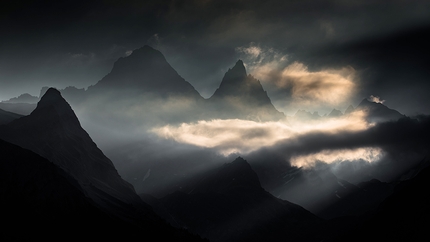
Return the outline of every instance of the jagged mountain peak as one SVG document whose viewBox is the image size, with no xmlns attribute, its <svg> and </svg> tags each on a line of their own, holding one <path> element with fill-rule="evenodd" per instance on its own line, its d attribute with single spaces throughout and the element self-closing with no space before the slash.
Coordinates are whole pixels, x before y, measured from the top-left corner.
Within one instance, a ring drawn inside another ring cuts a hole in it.
<svg viewBox="0 0 430 242">
<path fill-rule="evenodd" d="M 254 81 L 251 79 L 252 80 L 247 80 L 248 78 L 246 70 L 244 64 L 242 60 L 238 60 L 233 68 L 229 69 L 226 73 L 220 85 L 220 89 L 243 89 L 247 82 Z"/>
<path fill-rule="evenodd" d="M 344 113 L 347 114 L 351 113 L 355 110 L 353 106 L 351 105 L 349 105 L 345 111 Z"/>
<path fill-rule="evenodd" d="M 62 97 L 61 92 L 56 89 L 51 87 L 45 93 L 41 98 L 37 105 L 36 109 L 30 114 L 34 116 L 37 115 L 54 115 L 53 111 L 60 116 L 67 116 L 67 118 L 71 118 L 78 123 L 79 122 L 74 112 L 68 102 Z"/>
<path fill-rule="evenodd" d="M 377 106 L 386 106 L 381 103 L 378 103 L 368 100 L 368 98 L 364 98 L 360 103 L 358 106 L 370 105 Z"/>
<path fill-rule="evenodd" d="M 202 185 L 195 190 L 197 192 L 210 192 L 223 193 L 228 192 L 237 188 L 262 189 L 258 176 L 247 161 L 240 157 L 237 157 L 233 162 L 227 163 L 222 166 L 214 173 L 206 178 Z"/>
<path fill-rule="evenodd" d="M 391 121 L 395 121 L 401 118 L 405 117 L 405 116 L 396 110 L 388 108 L 388 107 L 381 103 L 378 103 L 370 101 L 366 98 L 361 101 L 361 102 L 357 107 L 358 110 L 362 110 L 366 112 L 367 114 L 367 119 L 372 122 L 380 122 Z"/>
<path fill-rule="evenodd" d="M 239 59 L 235 64 L 235 66 L 231 69 L 227 73 L 236 75 L 240 77 L 246 76 L 247 74 L 243 61 Z"/>
<path fill-rule="evenodd" d="M 113 197 L 120 200 L 138 204 L 140 202 L 132 186 L 121 178 L 112 163 L 103 153 L 92 140 L 86 131 L 82 128 L 78 119 L 68 102 L 64 99 L 59 91 L 54 88 L 49 88 L 39 102 L 36 109 L 29 115 L 18 119 L 0 128 L 0 138 L 34 152 L 46 158 L 61 168 L 77 180 L 89 196 L 97 202 L 105 203 L 109 199 Z M 108 196 L 101 193 L 109 194 Z"/>
<path fill-rule="evenodd" d="M 251 171 L 253 172 L 251 167 L 249 163 L 246 160 L 239 156 L 233 161 L 229 163 L 224 164 L 223 166 L 223 170 L 233 171 Z"/>
<path fill-rule="evenodd" d="M 238 157 L 232 162 L 229 164 L 247 164 L 249 165 L 245 159 L 244 159 L 240 156 Z"/>
<path fill-rule="evenodd" d="M 129 56 L 120 58 L 120 60 L 123 59 L 138 59 L 142 61 L 147 60 L 153 60 L 151 61 L 157 60 L 162 61 L 166 61 L 166 60 L 163 54 L 159 51 L 147 45 L 144 45 L 144 46 L 138 49 L 132 51 L 132 52 Z"/>
<path fill-rule="evenodd" d="M 67 102 L 62 98 L 60 91 L 57 90 L 57 89 L 50 87 L 41 98 L 39 102 L 38 103 L 37 108 L 42 108 L 46 106 L 58 104 L 57 103 Z"/>
<path fill-rule="evenodd" d="M 229 69 L 224 76 L 219 87 L 209 99 L 210 105 L 208 106 L 214 110 L 223 110 L 223 112 L 217 112 L 217 118 L 236 118 L 249 119 L 259 121 L 274 120 L 278 120 L 285 117 L 283 113 L 279 112 L 273 105 L 271 101 L 259 80 L 250 75 L 247 74 L 246 69 L 242 60 L 238 60 L 233 68 Z"/>
<path fill-rule="evenodd" d="M 200 95 L 189 82 L 185 81 L 169 63 L 161 52 L 147 45 L 135 50 L 128 56 L 119 58 L 115 63 L 110 73 L 101 79 L 98 83 L 88 88 L 91 93 L 105 94 L 107 92 L 116 92 L 125 90 L 129 92 L 140 95 L 145 92 L 157 94 L 157 96 L 174 95 L 181 95 L 196 99 L 203 99 Z"/>
<path fill-rule="evenodd" d="M 145 45 L 145 46 L 135 50 L 128 56 L 120 58 L 115 62 L 110 75 L 118 74 L 123 75 L 137 73 L 147 72 L 151 70 L 154 71 L 162 71 L 166 74 L 173 75 L 177 73 L 169 64 L 161 52 L 149 46 Z"/>
</svg>

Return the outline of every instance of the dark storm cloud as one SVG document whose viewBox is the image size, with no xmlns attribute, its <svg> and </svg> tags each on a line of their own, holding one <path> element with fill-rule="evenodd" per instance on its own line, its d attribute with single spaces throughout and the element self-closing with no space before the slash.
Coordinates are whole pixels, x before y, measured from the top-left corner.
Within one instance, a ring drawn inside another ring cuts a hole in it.
<svg viewBox="0 0 430 242">
<path fill-rule="evenodd" d="M 362 175 L 371 171 L 374 177 L 387 181 L 395 178 L 415 165 L 419 162 L 429 158 L 430 136 L 430 116 L 420 116 L 415 119 L 408 118 L 404 118 L 394 122 L 381 123 L 363 131 L 349 132 L 341 132 L 334 134 L 318 132 L 309 133 L 292 139 L 281 141 L 276 145 L 264 148 L 245 156 L 258 163 L 265 163 L 278 162 L 289 163 L 295 157 L 311 155 L 326 151 L 334 151 L 338 150 L 342 151 L 370 147 L 378 148 L 382 149 L 384 157 L 374 163 L 363 162 L 364 160 L 358 163 L 359 159 L 353 160 L 344 159 L 330 166 L 338 168 L 338 176 L 344 177 L 347 172 L 350 176 L 347 180 L 366 179 L 369 178 Z M 278 154 L 274 160 L 268 160 L 264 157 L 273 157 L 273 155 L 266 156 L 268 153 L 273 154 Z M 344 164 L 355 164 L 349 166 Z"/>
<path fill-rule="evenodd" d="M 418 113 L 430 113 L 428 105 L 430 98 L 427 94 L 430 89 L 428 61 L 429 52 L 427 46 L 430 40 L 430 24 L 394 33 L 386 36 L 373 37 L 369 37 L 351 42 L 338 45 L 327 45 L 326 48 L 315 52 L 306 54 L 302 53 L 300 58 L 314 68 L 329 67 L 340 67 L 346 64 L 353 66 L 360 75 L 360 91 L 357 96 L 357 99 L 375 94 L 386 100 L 385 104 L 395 108 L 399 111 L 408 115 L 415 115 Z"/>
<path fill-rule="evenodd" d="M 8 36 L 0 40 L 0 80 L 3 88 L 1 94 L 3 99 L 18 95 L 22 92 L 31 92 L 35 94 L 42 85 L 52 85 L 60 87 L 75 85 L 82 87 L 93 84 L 106 75 L 115 60 L 129 51 L 140 47 L 147 43 L 153 43 L 153 36 L 157 35 L 159 39 L 156 48 L 160 49 L 174 68 L 206 97 L 210 96 L 216 88 L 226 70 L 232 66 L 240 55 L 234 49 L 253 42 L 278 49 L 289 55 L 291 59 L 300 61 L 309 60 L 305 65 L 322 65 L 324 59 L 329 59 L 326 63 L 331 63 L 331 55 L 319 55 L 316 51 L 330 44 L 335 47 L 340 43 L 350 43 L 363 40 L 372 36 L 382 36 L 415 26 L 430 22 L 428 1 L 377 1 L 343 1 L 337 0 L 317 1 L 244 1 L 240 0 L 228 1 L 190 1 L 166 0 L 157 2 L 139 1 L 46 1 L 40 2 L 22 1 L 5 4 L 1 11 L 0 31 Z M 73 56 L 94 54 L 94 61 L 77 64 L 64 57 L 68 55 Z M 342 52 L 340 56 L 333 57 L 337 62 L 350 54 Z M 374 95 L 380 95 L 389 102 L 389 98 L 379 93 L 370 93 Z M 116 46 L 120 51 L 112 53 L 111 49 Z M 314 62 L 309 57 L 319 60 Z M 342 66 L 351 65 L 345 62 Z M 27 90 L 18 91 L 22 87 Z"/>
</svg>

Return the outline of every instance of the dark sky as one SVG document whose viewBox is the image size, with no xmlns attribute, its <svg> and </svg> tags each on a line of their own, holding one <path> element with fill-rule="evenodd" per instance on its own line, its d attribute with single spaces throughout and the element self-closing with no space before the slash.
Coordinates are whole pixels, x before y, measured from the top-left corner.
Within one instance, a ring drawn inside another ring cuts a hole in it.
<svg viewBox="0 0 430 242">
<path fill-rule="evenodd" d="M 225 73 L 239 58 L 243 59 L 249 72 L 256 75 L 262 82 L 277 108 L 290 114 L 292 109 L 284 108 L 292 98 L 291 87 L 276 85 L 276 78 L 296 62 L 313 76 L 320 76 L 328 71 L 353 73 L 354 90 L 341 103 L 327 102 L 326 108 L 345 108 L 350 104 L 357 105 L 361 99 L 373 95 L 385 100 L 386 105 L 408 115 L 420 113 L 430 114 L 429 100 L 430 76 L 427 46 L 429 42 L 430 22 L 430 1 L 362 1 L 340 0 L 312 1 L 308 0 L 292 1 L 269 0 L 263 1 L 234 0 L 230 1 L 195 0 L 129 1 L 48 1 L 3 1 L 0 11 L 0 100 L 5 100 L 26 92 L 37 96 L 41 87 L 47 85 L 62 88 L 72 85 L 82 88 L 94 84 L 110 71 L 115 60 L 146 44 L 150 45 L 163 53 L 170 64 L 205 97 L 212 95 Z M 261 66 L 273 68 L 268 76 L 253 72 L 262 70 Z"/>
</svg>

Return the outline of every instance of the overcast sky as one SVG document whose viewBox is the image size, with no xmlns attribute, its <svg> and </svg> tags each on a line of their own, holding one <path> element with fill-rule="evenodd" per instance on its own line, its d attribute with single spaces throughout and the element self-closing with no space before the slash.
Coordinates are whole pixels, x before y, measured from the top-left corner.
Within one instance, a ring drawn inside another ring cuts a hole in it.
<svg viewBox="0 0 430 242">
<path fill-rule="evenodd" d="M 330 78 L 338 78 L 333 88 L 324 90 L 333 94 L 337 100 L 317 98 L 311 101 L 325 104 L 326 109 L 316 106 L 314 111 L 336 108 L 345 108 L 350 104 L 357 105 L 361 99 L 373 95 L 385 100 L 386 105 L 408 115 L 420 113 L 430 114 L 429 100 L 430 81 L 429 54 L 425 47 L 430 43 L 428 35 L 430 31 L 430 1 L 383 1 L 328 0 L 324 1 L 281 1 L 277 0 L 255 1 L 236 0 L 228 1 L 197 0 L 125 1 L 48 1 L 5 1 L 0 10 L 0 100 L 5 100 L 23 93 L 38 95 L 41 86 L 53 86 L 62 88 L 72 85 L 82 88 L 94 84 L 109 72 L 116 60 L 147 44 L 161 51 L 172 66 L 206 98 L 212 95 L 227 70 L 240 58 L 245 62 L 248 71 L 260 80 L 277 108 L 291 116 L 291 102 L 308 109 L 313 109 L 304 100 L 316 92 L 304 92 L 299 84 L 306 80 L 327 80 L 320 83 L 327 86 Z M 291 75 L 302 74 L 300 79 L 292 79 Z"/>
</svg>

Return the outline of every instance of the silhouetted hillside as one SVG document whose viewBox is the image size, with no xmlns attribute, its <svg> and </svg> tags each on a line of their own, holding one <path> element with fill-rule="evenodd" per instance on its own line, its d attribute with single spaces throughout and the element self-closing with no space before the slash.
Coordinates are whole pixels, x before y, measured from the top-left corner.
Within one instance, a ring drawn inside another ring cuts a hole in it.
<svg viewBox="0 0 430 242">
<path fill-rule="evenodd" d="M 14 120 L 23 116 L 24 115 L 21 115 L 14 113 L 2 110 L 1 108 L 0 110 L 0 125 L 8 123 Z"/>
<path fill-rule="evenodd" d="M 193 241 L 200 239 L 184 231 L 175 229 L 168 225 L 153 212 L 152 208 L 141 200 L 136 194 L 132 186 L 120 177 L 112 163 L 97 147 L 82 127 L 70 106 L 62 97 L 59 91 L 51 88 L 43 96 L 35 109 L 30 115 L 18 119 L 6 125 L 0 126 L 0 136 L 14 145 L 2 141 L 2 171 L 8 174 L 2 174 L 2 204 L 11 208 L 12 214 L 5 218 L 14 222 L 12 229 L 2 236 L 9 238 L 21 237 L 28 240 L 28 234 L 15 235 L 16 230 L 35 231 L 34 237 L 41 238 L 47 227 L 51 225 L 55 228 L 62 226 L 60 230 L 66 234 L 74 233 L 77 239 L 83 236 L 80 229 L 84 225 L 84 231 L 89 233 L 88 237 L 95 238 L 137 239 L 141 236 L 171 240 Z M 29 219 L 17 226 L 17 219 L 22 220 L 23 217 Z M 54 236 L 49 235 L 45 238 L 52 241 Z"/>
<path fill-rule="evenodd" d="M 284 241 L 286 237 L 290 241 L 319 241 L 321 238 L 319 233 L 308 233 L 313 230 L 314 226 L 321 225 L 323 221 L 301 207 L 287 201 L 275 198 L 261 187 L 256 174 L 248 163 L 240 157 L 234 161 L 208 173 L 204 177 L 190 193 L 175 192 L 157 201 L 152 200 L 153 205 L 158 206 L 158 211 L 164 211 L 163 216 L 169 216 L 167 219 L 177 226 L 187 228 L 212 241 Z M 148 200 L 147 196 L 142 196 Z"/>
</svg>

